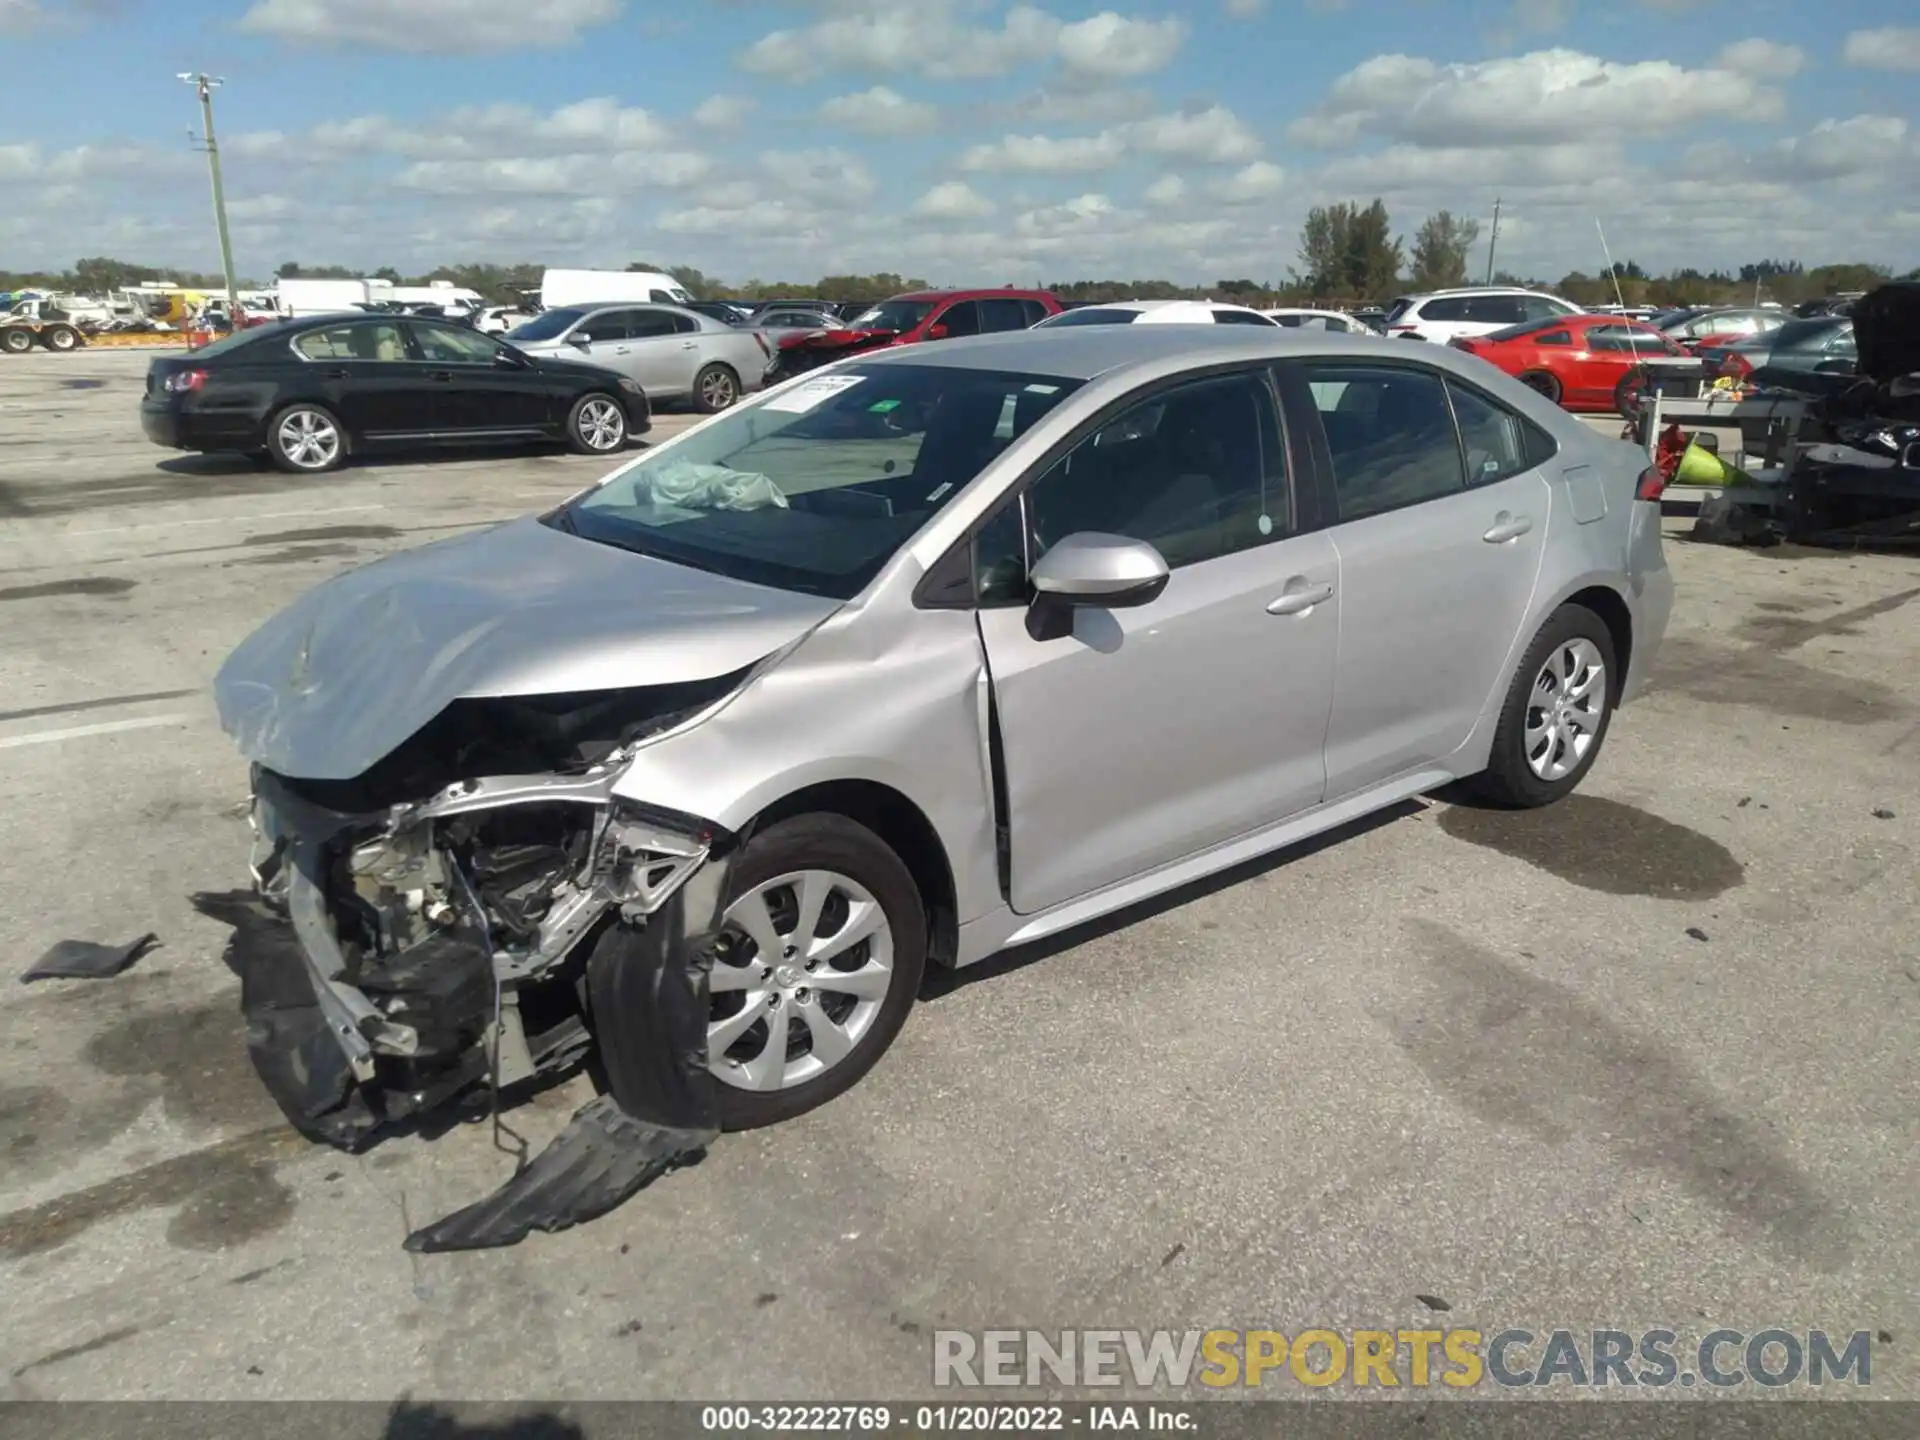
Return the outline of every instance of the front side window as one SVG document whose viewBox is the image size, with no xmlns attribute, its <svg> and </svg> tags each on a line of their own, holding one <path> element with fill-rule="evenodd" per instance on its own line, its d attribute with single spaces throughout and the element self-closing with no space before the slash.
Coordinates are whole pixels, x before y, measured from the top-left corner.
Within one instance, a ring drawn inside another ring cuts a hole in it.
<svg viewBox="0 0 1920 1440">
<path fill-rule="evenodd" d="M 399 326 L 393 323 L 352 323 L 309 332 L 294 340 L 294 348 L 308 360 L 344 360 L 398 362 L 409 358 Z"/>
<path fill-rule="evenodd" d="M 1023 496 L 1026 531 L 1007 514 L 1022 507 L 1013 501 L 983 529 L 976 543 L 976 590 L 983 603 L 1019 601 L 1026 596 L 1024 564 L 1069 535 L 1088 531 L 1122 535 L 1154 545 L 1173 569 L 1230 555 L 1286 536 L 1293 531 L 1292 497 L 1275 405 L 1263 374 L 1223 376 L 1166 391 L 1123 411 L 1050 467 Z"/>
<path fill-rule="evenodd" d="M 931 302 L 890 300 L 861 311 L 849 322 L 850 328 L 905 333 L 916 328 L 925 320 L 932 310 Z"/>
<path fill-rule="evenodd" d="M 1462 491 L 1466 481 L 1446 392 L 1438 377 L 1424 370 L 1311 362 L 1305 367 L 1332 458 L 1340 522 L 1347 522 Z"/>
<path fill-rule="evenodd" d="M 903 545 L 1001 452 L 1083 383 L 1075 379 L 946 367 L 887 364 L 822 373 L 774 396 L 726 412 L 694 433 L 636 462 L 551 517 L 548 523 L 591 540 L 760 584 L 841 599 L 854 597 Z"/>
<path fill-rule="evenodd" d="M 475 331 L 416 324 L 413 329 L 415 339 L 425 359 L 433 363 L 491 365 L 499 354 L 499 347 L 489 339 Z"/>
<path fill-rule="evenodd" d="M 951 304 L 937 319 L 935 323 L 945 327 L 948 338 L 957 338 L 976 335 L 982 332 L 980 309 L 977 302 L 964 301 Z"/>
</svg>

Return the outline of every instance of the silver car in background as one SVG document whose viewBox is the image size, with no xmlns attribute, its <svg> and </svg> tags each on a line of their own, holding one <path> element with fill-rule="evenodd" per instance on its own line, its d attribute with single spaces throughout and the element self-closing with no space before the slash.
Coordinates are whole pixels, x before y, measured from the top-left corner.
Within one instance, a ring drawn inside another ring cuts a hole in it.
<svg viewBox="0 0 1920 1440">
<path fill-rule="evenodd" d="M 1503 806 L 1544 806 L 1572 792 L 1596 761 L 1614 711 L 1644 684 L 1673 596 L 1647 460 L 1463 352 L 1305 329 L 1150 325 L 1041 329 L 861 355 L 798 378 L 649 450 L 555 511 L 391 556 L 321 585 L 243 642 L 216 682 L 223 724 L 255 766 L 258 878 L 294 920 L 302 961 L 262 952 L 332 1023 L 332 1037 L 253 1026 L 256 1062 L 294 1120 L 325 1136 L 354 1093 L 431 1099 L 492 1073 L 505 1083 L 576 1061 L 591 1037 L 618 1108 L 687 1135 L 772 1123 L 816 1107 L 864 1076 L 902 1027 L 928 966 L 961 967 L 1058 933 L 1456 780 Z M 273 1050 L 300 1044 L 297 1086 Z"/>
<path fill-rule="evenodd" d="M 510 331 L 505 338 L 528 353 L 583 360 L 623 374 L 639 383 L 652 403 L 688 401 L 701 413 L 714 413 L 761 389 L 774 357 L 774 347 L 760 332 L 674 305 L 617 303 L 552 308 Z"/>
</svg>

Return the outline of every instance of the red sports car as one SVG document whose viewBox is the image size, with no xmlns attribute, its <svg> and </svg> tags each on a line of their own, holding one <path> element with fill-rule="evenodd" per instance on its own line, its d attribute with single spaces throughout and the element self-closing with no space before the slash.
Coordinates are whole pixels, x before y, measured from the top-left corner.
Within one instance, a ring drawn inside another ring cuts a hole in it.
<svg viewBox="0 0 1920 1440">
<path fill-rule="evenodd" d="M 1528 322 L 1482 336 L 1453 339 L 1450 344 L 1484 359 L 1572 412 L 1627 412 L 1644 377 L 1635 371 L 1640 360 L 1650 356 L 1683 356 L 1687 353 L 1674 341 L 1651 326 L 1611 315 L 1591 314 Z"/>
</svg>

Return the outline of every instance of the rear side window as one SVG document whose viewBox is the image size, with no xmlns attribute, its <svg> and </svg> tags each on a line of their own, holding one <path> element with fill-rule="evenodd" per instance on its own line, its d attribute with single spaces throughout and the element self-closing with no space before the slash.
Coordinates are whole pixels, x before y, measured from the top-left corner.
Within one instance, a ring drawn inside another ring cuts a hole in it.
<svg viewBox="0 0 1920 1440">
<path fill-rule="evenodd" d="M 1469 318 L 1476 323 L 1510 326 L 1531 318 L 1523 304 L 1520 296 L 1474 296 L 1469 303 Z"/>
<path fill-rule="evenodd" d="M 691 314 L 672 313 L 669 317 L 673 326 L 675 333 L 696 333 L 700 331 L 701 327 L 698 321 Z"/>
<path fill-rule="evenodd" d="M 1460 447 L 1444 384 L 1439 377 L 1425 370 L 1309 362 L 1304 368 L 1332 457 L 1339 522 L 1348 522 L 1463 491 L 1466 483 Z"/>
<path fill-rule="evenodd" d="M 679 297 L 663 289 L 652 289 L 648 298 L 655 303 L 671 304 L 678 303 Z"/>
<path fill-rule="evenodd" d="M 1273 322 L 1266 317 L 1249 311 L 1216 308 L 1213 312 L 1214 322 L 1220 324 L 1238 324 L 1262 326 L 1271 326 Z"/>
<path fill-rule="evenodd" d="M 1562 318 L 1570 312 L 1568 308 L 1546 297 L 1529 295 L 1514 298 L 1520 308 L 1523 319 L 1549 321 Z"/>
<path fill-rule="evenodd" d="M 1045 305 L 1036 300 L 1027 299 L 1020 301 L 1028 327 L 1047 318 L 1050 313 Z"/>
<path fill-rule="evenodd" d="M 294 341 L 295 350 L 309 360 L 405 361 L 408 356 L 399 325 L 391 323 L 356 323 L 308 332 Z"/>
<path fill-rule="evenodd" d="M 1026 310 L 1018 299 L 1001 298 L 978 301 L 981 314 L 981 331 L 991 333 L 1022 330 L 1027 328 Z"/>
<path fill-rule="evenodd" d="M 1052 317 L 1046 322 L 1049 328 L 1071 326 L 1133 323 L 1138 317 L 1138 312 L 1122 309 L 1093 307 L 1071 310 Z"/>
<path fill-rule="evenodd" d="M 1428 301 L 1419 308 L 1418 319 L 1427 321 L 1448 322 L 1465 321 L 1469 314 L 1469 301 L 1467 297 L 1444 297 Z"/>
<path fill-rule="evenodd" d="M 1539 336 L 1535 342 L 1537 345 L 1544 346 L 1570 347 L 1572 342 L 1570 331 L 1563 329 L 1549 331 Z"/>
<path fill-rule="evenodd" d="M 1517 475 L 1538 466 L 1555 453 L 1556 445 L 1538 426 L 1469 388 L 1449 381 L 1447 387 L 1459 431 L 1469 485 L 1489 484 Z"/>
</svg>

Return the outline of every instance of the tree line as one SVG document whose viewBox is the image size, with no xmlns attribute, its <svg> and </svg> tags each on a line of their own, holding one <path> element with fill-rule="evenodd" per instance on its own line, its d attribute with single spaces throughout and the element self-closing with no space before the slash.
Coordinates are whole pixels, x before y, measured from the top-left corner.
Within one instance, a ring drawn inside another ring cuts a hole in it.
<svg viewBox="0 0 1920 1440">
<path fill-rule="evenodd" d="M 1296 259 L 1284 279 L 1221 278 L 1209 285 L 1184 285 L 1162 278 L 1058 279 L 1040 286 L 1074 303 L 1145 299 L 1210 298 L 1264 306 L 1310 304 L 1349 306 L 1383 302 L 1398 294 L 1469 284 L 1486 277 L 1481 223 L 1444 209 L 1426 217 L 1409 238 L 1395 235 L 1386 205 L 1377 197 L 1365 206 L 1350 201 L 1311 209 L 1302 228 Z M 1578 304 L 1679 305 L 1775 301 L 1789 305 L 1839 292 L 1869 289 L 1894 277 L 1885 266 L 1854 262 L 1807 267 L 1797 260 L 1767 258 L 1731 270 L 1685 267 L 1654 275 L 1630 258 L 1593 273 L 1575 270 L 1555 280 L 1496 270 L 1493 282 L 1550 290 Z M 639 260 L 625 268 L 669 273 L 697 297 L 750 301 L 790 296 L 856 302 L 929 287 L 928 281 L 891 272 L 732 282 L 690 266 Z M 443 281 L 481 293 L 491 303 L 508 305 L 539 289 L 543 265 L 459 262 L 410 276 L 388 265 L 367 273 L 338 265 L 310 265 L 288 260 L 273 271 L 276 278 L 378 278 L 410 286 Z M 107 257 L 89 257 L 62 273 L 0 271 L 0 290 L 45 289 L 97 294 L 148 281 L 167 280 L 197 289 L 219 290 L 220 276 L 164 270 Z M 263 288 L 249 278 L 240 288 Z M 1006 282 L 1024 288 L 1031 280 Z M 1920 279 L 1920 268 L 1904 278 Z"/>
</svg>

